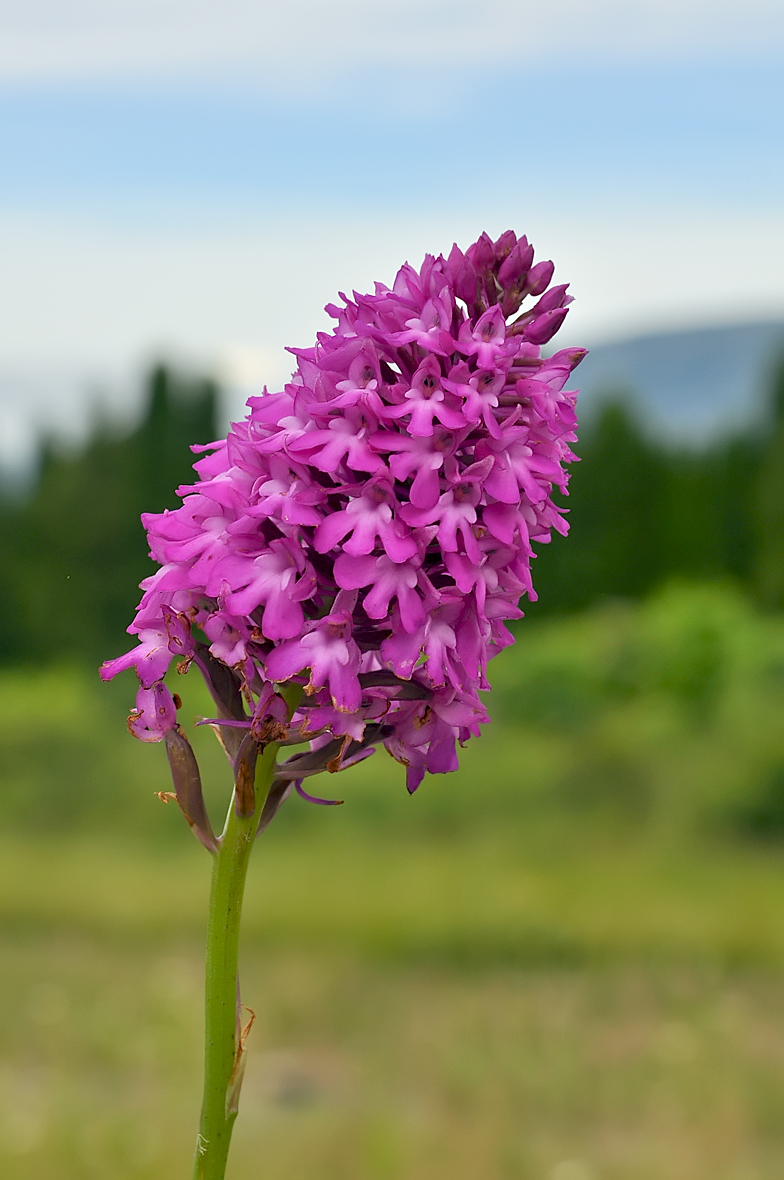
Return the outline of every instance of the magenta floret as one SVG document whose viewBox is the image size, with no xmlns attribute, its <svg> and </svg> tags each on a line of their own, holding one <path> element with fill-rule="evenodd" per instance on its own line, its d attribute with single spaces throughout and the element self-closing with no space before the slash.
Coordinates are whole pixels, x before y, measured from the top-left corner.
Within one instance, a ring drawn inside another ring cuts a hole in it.
<svg viewBox="0 0 784 1180">
<path fill-rule="evenodd" d="M 224 744 L 232 757 L 246 732 L 258 740 L 310 741 L 310 752 L 296 754 L 278 767 L 279 784 L 297 784 L 309 774 L 354 763 L 380 742 L 407 767 L 407 789 L 414 791 L 426 773 L 457 769 L 456 743 L 476 734 L 488 717 L 477 691 L 487 688 L 486 662 L 513 641 L 505 621 L 520 617 L 519 598 L 535 598 L 530 575 L 531 545 L 568 526 L 550 497 L 554 486 L 566 491 L 565 464 L 574 459 L 576 393 L 563 390 L 584 349 L 564 349 L 545 359 L 540 350 L 561 325 L 571 300 L 564 285 L 551 287 L 552 262 L 533 263 L 533 247 L 509 230 L 494 243 L 486 234 L 464 253 L 454 246 L 448 258 L 427 256 L 419 272 L 405 263 L 392 284 L 328 307 L 338 326 L 309 349 L 292 349 L 298 366 L 283 391 L 249 399 L 249 415 L 196 461 L 197 483 L 180 489 L 182 507 L 143 518 L 158 571 L 143 583 L 144 596 L 130 630 L 141 640 L 134 650 L 102 666 L 104 680 L 133 665 L 142 685 L 131 730 L 145 741 L 158 741 L 176 726 L 174 707 L 161 681 L 173 657 L 196 660 L 216 701 Z M 277 690 L 286 681 L 305 688 L 290 722 Z"/>
</svg>

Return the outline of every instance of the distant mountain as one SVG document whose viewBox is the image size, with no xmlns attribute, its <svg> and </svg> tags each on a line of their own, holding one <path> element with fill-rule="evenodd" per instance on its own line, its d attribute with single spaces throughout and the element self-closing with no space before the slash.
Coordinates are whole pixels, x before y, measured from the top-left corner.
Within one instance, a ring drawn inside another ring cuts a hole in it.
<svg viewBox="0 0 784 1180">
<path fill-rule="evenodd" d="M 676 441 L 701 443 L 734 428 L 747 426 L 763 418 L 768 384 L 773 366 L 784 357 L 784 321 L 771 321 L 641 336 L 593 347 L 575 374 L 583 417 L 589 419 L 601 402 L 621 396 L 637 408 L 640 418 L 655 435 Z"/>
</svg>

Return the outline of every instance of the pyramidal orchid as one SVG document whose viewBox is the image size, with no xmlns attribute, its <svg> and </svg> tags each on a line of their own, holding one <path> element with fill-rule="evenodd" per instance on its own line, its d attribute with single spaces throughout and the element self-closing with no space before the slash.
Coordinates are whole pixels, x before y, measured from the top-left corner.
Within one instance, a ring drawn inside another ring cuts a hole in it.
<svg viewBox="0 0 784 1180">
<path fill-rule="evenodd" d="M 575 394 L 564 388 L 586 351 L 575 347 L 541 355 L 565 318 L 570 299 L 565 285 L 551 286 L 553 263 L 536 262 L 529 242 L 508 230 L 495 243 L 485 234 L 471 247 L 400 269 L 393 283 L 326 307 L 337 325 L 307 349 L 291 349 L 298 366 L 284 389 L 249 399 L 249 415 L 218 442 L 198 449 L 195 483 L 180 488 L 181 508 L 142 517 L 158 570 L 141 585 L 144 593 L 130 630 L 139 640 L 130 652 L 102 666 L 104 680 L 133 666 L 140 686 L 128 727 L 140 740 L 165 743 L 178 802 L 198 838 L 215 856 L 208 939 L 207 1036 L 205 1092 L 194 1177 L 223 1178 L 245 1053 L 237 997 L 237 939 L 242 889 L 250 846 L 290 793 L 323 803 L 302 786 L 312 775 L 343 770 L 383 747 L 404 766 L 407 789 L 414 793 L 426 774 L 457 770 L 457 750 L 489 720 L 482 700 L 488 660 L 513 641 L 506 623 L 521 616 L 520 597 L 535 598 L 531 577 L 532 544 L 568 530 L 563 511 L 550 498 L 554 487 L 565 492 L 576 427 Z M 198 666 L 215 703 L 214 727 L 231 763 L 235 787 L 223 836 L 216 837 L 206 813 L 195 756 L 176 715 L 178 699 L 163 682 L 172 660 L 180 672 Z"/>
</svg>

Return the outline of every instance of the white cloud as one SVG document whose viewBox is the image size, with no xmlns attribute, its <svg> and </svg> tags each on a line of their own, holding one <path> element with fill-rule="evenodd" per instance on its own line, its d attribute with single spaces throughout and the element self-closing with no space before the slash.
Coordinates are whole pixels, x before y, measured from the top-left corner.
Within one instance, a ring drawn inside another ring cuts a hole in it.
<svg viewBox="0 0 784 1180">
<path fill-rule="evenodd" d="M 664 57 L 707 54 L 770 53 L 784 44 L 784 10 L 778 0 L 663 0 L 564 0 L 550 5 L 535 0 L 360 0 L 289 0 L 284 4 L 244 0 L 78 0 L 4 0 L 0 5 L 0 78 L 107 77 L 231 70 L 242 67 L 261 81 L 287 77 L 292 85 L 310 87 L 318 77 L 384 62 L 426 68 L 430 64 L 455 68 L 474 63 L 490 66 L 510 59 L 525 60 L 541 57 L 583 61 L 587 54 L 608 57 Z"/>
</svg>

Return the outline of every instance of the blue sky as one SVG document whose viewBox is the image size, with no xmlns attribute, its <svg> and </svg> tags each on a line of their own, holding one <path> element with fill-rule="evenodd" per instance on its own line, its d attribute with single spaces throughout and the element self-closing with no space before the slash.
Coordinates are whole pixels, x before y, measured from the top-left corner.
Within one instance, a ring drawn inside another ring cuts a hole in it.
<svg viewBox="0 0 784 1180">
<path fill-rule="evenodd" d="M 332 0 L 290 0 L 284 8 L 247 0 L 0 0 L 0 421 L 5 459 L 22 456 L 36 424 L 79 432 L 92 398 L 131 412 L 134 374 L 156 353 L 220 369 L 240 395 L 263 379 L 279 382 L 289 368 L 283 345 L 307 343 L 325 321 L 320 308 L 340 289 L 390 279 L 400 261 L 511 226 L 527 234 L 577 296 L 564 341 L 590 344 L 640 330 L 784 315 L 784 8 L 771 0 L 750 0 L 741 8 L 724 0 L 567 1 L 547 7 L 524 0 Z"/>
<path fill-rule="evenodd" d="M 724 209 L 743 204 L 760 210 L 780 208 L 784 197 L 784 66 L 776 61 L 585 63 L 560 71 L 548 65 L 510 62 L 499 72 L 479 62 L 466 78 L 442 65 L 421 82 L 414 68 L 386 72 L 378 86 L 366 68 L 326 82 L 320 92 L 281 94 L 228 80 L 115 82 L 104 80 L 0 84 L 0 147 L 6 164 L 0 176 L 0 201 L 5 207 L 85 214 L 104 220 L 186 218 L 211 220 L 230 213 L 250 218 L 294 204 L 304 217 L 316 207 L 341 213 L 417 211 L 542 199 L 567 214 L 576 207 L 648 203 L 704 203 Z"/>
</svg>

